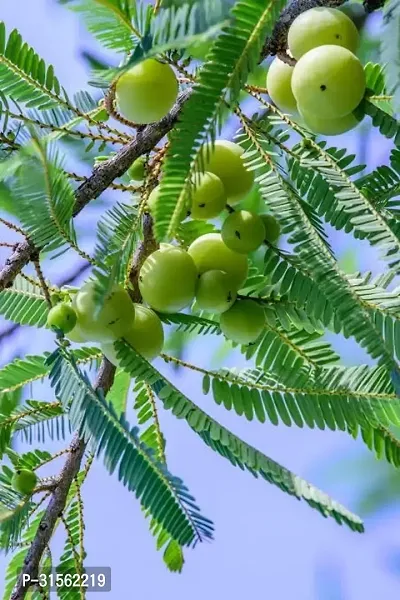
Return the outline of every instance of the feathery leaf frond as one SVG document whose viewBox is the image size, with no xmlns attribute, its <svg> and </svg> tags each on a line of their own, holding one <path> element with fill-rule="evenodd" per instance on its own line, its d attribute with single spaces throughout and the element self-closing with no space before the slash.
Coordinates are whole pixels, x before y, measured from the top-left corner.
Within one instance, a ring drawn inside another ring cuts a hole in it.
<svg viewBox="0 0 400 600">
<path fill-rule="evenodd" d="M 363 532 L 363 525 L 359 518 L 348 511 L 344 507 L 332 500 L 328 496 L 244 442 L 209 416 L 171 384 L 151 365 L 121 340 L 115 343 L 116 350 L 123 368 L 127 370 L 137 381 L 145 381 L 149 383 L 157 394 L 166 409 L 171 410 L 176 417 L 185 419 L 189 425 L 212 449 L 231 462 L 235 466 L 248 470 L 256 477 L 260 475 L 269 482 L 280 487 L 283 491 L 300 499 L 304 499 L 311 507 L 317 509 L 325 517 L 333 517 L 340 524 L 346 524 L 355 531 Z"/>
<path fill-rule="evenodd" d="M 283 0 L 240 0 L 234 4 L 229 24 L 224 27 L 214 43 L 205 63 L 200 71 L 191 96 L 185 105 L 180 121 L 171 134 L 171 143 L 166 156 L 161 183 L 159 199 L 155 211 L 155 232 L 158 239 L 171 238 L 175 236 L 185 212 L 186 206 L 192 192 L 192 178 L 196 169 L 201 166 L 201 147 L 204 142 L 215 139 L 216 130 L 219 126 L 220 115 L 226 100 L 234 103 L 237 98 L 250 70 L 255 67 L 259 58 L 262 44 L 271 30 L 275 19 L 284 4 Z"/>
<path fill-rule="evenodd" d="M 72 358 L 65 350 L 60 348 L 48 359 L 52 367 L 50 379 L 57 395 L 69 411 L 70 418 L 74 428 L 78 430 L 81 436 L 97 448 L 98 454 L 103 453 L 105 465 L 111 474 L 118 467 L 118 478 L 132 491 L 136 494 L 142 505 L 166 530 L 177 541 L 184 546 L 211 536 L 210 522 L 199 514 L 198 509 L 183 482 L 169 473 L 163 464 L 156 460 L 152 451 L 140 441 L 137 428 L 130 429 L 124 415 L 117 415 L 113 408 L 102 395 L 100 391 L 94 391 L 87 378 L 79 370 Z"/>
</svg>

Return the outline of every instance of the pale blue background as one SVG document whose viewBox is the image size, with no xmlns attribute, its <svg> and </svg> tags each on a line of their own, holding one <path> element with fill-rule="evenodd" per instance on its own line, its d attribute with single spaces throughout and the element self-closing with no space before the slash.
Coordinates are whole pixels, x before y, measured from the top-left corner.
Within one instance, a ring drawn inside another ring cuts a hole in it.
<svg viewBox="0 0 400 600">
<path fill-rule="evenodd" d="M 144 595 L 145 599 L 167 598 L 172 600 L 218 598 L 237 600 L 243 598 L 289 600 L 365 600 L 398 598 L 400 580 L 386 568 L 385 551 L 399 540 L 398 518 L 388 513 L 366 521 L 367 533 L 360 536 L 340 527 L 273 487 L 233 468 L 228 462 L 213 453 L 181 422 L 162 412 L 161 420 L 168 442 L 167 450 L 170 470 L 182 477 L 198 500 L 204 513 L 214 519 L 216 527 L 216 541 L 186 553 L 187 561 L 182 575 L 171 575 L 164 567 L 137 502 L 113 477 L 108 476 L 99 463 L 93 469 L 84 489 L 88 560 L 90 566 L 111 565 L 113 572 L 113 590 L 107 597 L 115 599 Z M 362 446 L 341 433 L 279 428 L 267 424 L 249 423 L 213 405 L 211 399 L 192 392 L 199 388 L 197 378 L 186 374 L 178 384 L 196 401 L 242 437 L 300 475 L 321 486 L 351 508 L 356 508 L 357 490 L 347 479 L 344 485 L 324 475 L 321 463 L 367 451 Z M 91 44 L 75 15 L 47 0 L 0 0 L 0 19 L 6 21 L 8 32 L 14 25 L 46 61 L 53 63 L 59 78 L 69 92 L 86 86 L 86 74 L 78 50 Z M 7 347 L 0 347 L 2 363 L 17 349 L 21 354 L 36 353 L 48 346 L 51 336 L 45 334 L 29 336 L 25 330 Z M 370 164 L 379 164 L 386 159 L 388 144 L 374 140 L 369 146 Z M 191 348 L 188 358 L 207 366 L 209 353 L 202 345 Z M 376 268 L 374 255 L 366 246 L 359 259 L 361 269 Z M 360 145 L 357 134 L 343 137 L 337 144 L 357 149 Z M 344 236 L 335 234 L 334 245 L 340 257 L 349 244 Z M 354 354 L 354 346 L 348 343 L 343 353 L 349 362 L 363 359 Z M 0 557 L 0 572 L 4 571 L 5 561 Z M 374 471 L 367 471 L 364 479 L 374 476 Z"/>
</svg>

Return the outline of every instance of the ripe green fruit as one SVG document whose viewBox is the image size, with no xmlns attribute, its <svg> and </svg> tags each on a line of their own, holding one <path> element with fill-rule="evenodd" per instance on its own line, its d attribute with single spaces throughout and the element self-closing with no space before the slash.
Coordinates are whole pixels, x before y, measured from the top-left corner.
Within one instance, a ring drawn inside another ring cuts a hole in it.
<svg viewBox="0 0 400 600">
<path fill-rule="evenodd" d="M 223 183 L 228 202 L 233 205 L 239 202 L 249 193 L 253 185 L 254 179 L 254 172 L 248 170 L 245 166 L 242 157 L 244 150 L 239 145 L 229 141 L 223 140 L 217 140 L 213 149 L 210 145 L 203 148 L 203 153 L 205 164 L 205 170 L 215 174 Z"/>
<path fill-rule="evenodd" d="M 280 224 L 274 216 L 269 214 L 261 215 L 261 216 L 265 229 L 265 240 L 271 243 L 273 243 L 277 241 L 280 235 L 281 229 Z"/>
<path fill-rule="evenodd" d="M 192 258 L 200 274 L 213 270 L 220 270 L 225 272 L 230 276 L 232 283 L 236 290 L 240 288 L 246 280 L 248 272 L 248 263 L 247 256 L 237 253 L 229 249 L 222 240 L 221 234 L 217 233 L 211 233 L 200 236 L 189 247 L 188 252 Z"/>
<path fill-rule="evenodd" d="M 32 493 L 36 486 L 37 482 L 37 475 L 32 471 L 28 469 L 18 469 L 13 475 L 11 482 L 12 488 L 17 492 L 24 495 L 28 495 Z"/>
<path fill-rule="evenodd" d="M 294 67 L 293 67 L 277 58 L 275 58 L 271 64 L 268 71 L 266 84 L 269 96 L 279 109 L 284 112 L 293 113 L 297 113 L 297 103 L 292 91 L 291 83 Z"/>
<path fill-rule="evenodd" d="M 173 70 L 169 65 L 151 58 L 143 61 L 122 74 L 116 85 L 116 98 L 119 109 L 123 116 L 135 123 L 144 124 L 158 121 L 168 114 L 176 100 L 179 88 L 177 79 Z"/>
<path fill-rule="evenodd" d="M 197 304 L 200 309 L 219 314 L 224 312 L 232 306 L 236 299 L 236 291 L 231 278 L 227 273 L 219 270 L 213 270 L 203 273 L 199 278 L 196 293 L 196 300 Z"/>
<path fill-rule="evenodd" d="M 196 183 L 197 185 L 192 197 L 191 214 L 191 218 L 196 219 L 205 220 L 217 217 L 225 207 L 227 199 L 224 186 L 220 178 L 210 172 L 205 172 L 204 174 L 200 174 Z"/>
<path fill-rule="evenodd" d="M 47 317 L 47 326 L 50 328 L 60 329 L 63 333 L 67 333 L 71 332 L 74 328 L 77 322 L 77 315 L 74 309 L 70 305 L 63 303 L 59 303 L 50 310 Z"/>
<path fill-rule="evenodd" d="M 135 318 L 133 326 L 124 336 L 125 341 L 134 348 L 139 353 L 150 362 L 160 355 L 164 342 L 164 336 L 163 327 L 161 321 L 154 311 L 140 304 L 135 304 Z M 101 346 L 103 353 L 111 363 L 118 367 L 120 362 L 117 358 L 117 354 L 113 343 L 106 343 Z"/>
<path fill-rule="evenodd" d="M 225 244 L 232 250 L 241 254 L 246 254 L 256 250 L 263 242 L 265 238 L 265 229 L 263 221 L 257 214 L 245 210 L 241 210 L 230 214 L 226 219 L 223 224 L 221 232 L 222 238 Z"/>
<path fill-rule="evenodd" d="M 127 173 L 131 180 L 137 181 L 141 181 L 145 178 L 146 170 L 146 157 L 142 156 L 136 159 L 128 170 Z"/>
<path fill-rule="evenodd" d="M 90 341 L 82 331 L 79 326 L 79 324 L 77 324 L 72 330 L 72 331 L 68 333 L 66 337 L 71 341 L 77 343 L 85 343 L 89 341 Z"/>
<path fill-rule="evenodd" d="M 126 331 L 130 329 L 134 321 L 135 313 L 134 306 L 127 291 L 121 285 L 115 284 L 110 292 L 105 298 L 104 303 L 99 312 L 95 302 L 95 283 L 89 280 L 78 292 L 74 297 L 73 302 L 73 306 L 77 313 L 79 329 L 87 341 L 94 341 L 103 342 L 112 341 L 121 337 Z"/>
<path fill-rule="evenodd" d="M 330 119 L 320 118 L 311 113 L 301 110 L 301 116 L 303 119 L 306 126 L 315 133 L 323 135 L 332 136 L 339 135 L 348 131 L 356 127 L 360 122 L 352 112 L 342 117 L 334 119 Z"/>
<path fill-rule="evenodd" d="M 359 44 L 359 36 L 358 31 L 352 20 L 343 12 L 334 8 L 324 7 L 314 7 L 300 14 L 293 22 L 288 33 L 288 43 L 289 49 L 294 58 L 299 59 L 310 50 L 317 47 L 327 45 L 336 45 L 345 48 L 354 53 L 357 49 Z"/>
<path fill-rule="evenodd" d="M 147 200 L 147 205 L 150 212 L 154 215 L 155 211 L 156 204 L 159 196 L 160 187 L 158 184 L 152 191 L 149 196 Z"/>
<path fill-rule="evenodd" d="M 299 111 L 313 114 L 317 117 L 330 119 L 343 117 L 353 111 L 361 101 L 364 95 L 366 83 L 364 70 L 358 58 L 348 50 L 339 46 L 328 45 L 315 48 L 303 56 L 295 66 L 292 79 L 292 87 L 294 95 L 298 103 Z"/>
<path fill-rule="evenodd" d="M 168 313 L 178 312 L 190 304 L 194 299 L 197 280 L 197 271 L 191 256 L 184 250 L 178 247 L 166 245 L 161 249 L 157 250 L 148 257 L 141 268 L 139 276 L 139 286 L 143 299 L 149 306 L 158 311 Z"/>
<path fill-rule="evenodd" d="M 261 305 L 252 300 L 239 300 L 229 310 L 221 315 L 220 320 L 221 329 L 225 337 L 238 344 L 245 345 L 252 343 L 261 335 L 265 325 L 265 314 Z"/>
</svg>

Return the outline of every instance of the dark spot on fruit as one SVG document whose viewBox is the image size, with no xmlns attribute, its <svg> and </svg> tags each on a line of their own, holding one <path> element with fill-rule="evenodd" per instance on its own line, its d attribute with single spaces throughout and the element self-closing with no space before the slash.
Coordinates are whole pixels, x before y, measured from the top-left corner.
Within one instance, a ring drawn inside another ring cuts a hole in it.
<svg viewBox="0 0 400 600">
<path fill-rule="evenodd" d="M 239 240 L 241 239 L 241 235 L 239 231 L 237 230 L 235 230 L 235 235 Z"/>
<path fill-rule="evenodd" d="M 108 323 L 108 326 L 111 326 L 118 322 L 118 321 L 122 319 L 119 317 L 113 320 Z"/>
<path fill-rule="evenodd" d="M 191 213 L 191 212 L 189 209 L 187 212 L 187 217 L 190 217 Z"/>
<path fill-rule="evenodd" d="M 143 281 L 143 277 L 141 276 L 139 276 L 139 281 L 142 282 Z"/>
<path fill-rule="evenodd" d="M 327 86 L 323 84 L 323 85 L 320 86 L 320 90 L 323 91 L 324 91 L 328 88 L 325 87 Z"/>
<path fill-rule="evenodd" d="M 341 35 L 340 34 L 336 34 L 335 37 L 337 39 L 341 39 Z"/>
<path fill-rule="evenodd" d="M 207 205 L 204 203 L 200 204 L 198 206 L 199 208 L 203 208 Z"/>
</svg>

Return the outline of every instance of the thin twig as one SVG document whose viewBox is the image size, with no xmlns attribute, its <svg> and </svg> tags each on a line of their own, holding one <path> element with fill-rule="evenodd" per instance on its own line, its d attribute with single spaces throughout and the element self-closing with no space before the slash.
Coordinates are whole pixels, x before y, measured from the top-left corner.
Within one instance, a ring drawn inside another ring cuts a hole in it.
<svg viewBox="0 0 400 600">
<path fill-rule="evenodd" d="M 136 193 L 141 192 L 143 186 L 138 186 L 123 184 L 118 184 L 112 183 L 108 188 L 115 190 L 132 193 Z M 88 178 L 84 176 L 77 174 L 73 172 L 66 172 L 67 176 L 74 180 L 82 182 L 87 180 Z"/>
<path fill-rule="evenodd" d="M 33 259 L 33 260 L 34 267 L 40 283 L 40 286 L 42 290 L 47 303 L 50 309 L 52 305 L 49 289 L 45 280 L 41 267 L 41 266 L 38 258 Z"/>
<path fill-rule="evenodd" d="M 23 566 L 12 594 L 10 600 L 23 600 L 26 596 L 30 587 L 26 580 L 27 575 L 31 581 L 37 578 L 41 559 L 50 540 L 57 522 L 64 510 L 67 502 L 70 488 L 79 471 L 85 450 L 85 442 L 76 434 L 70 446 L 70 451 L 59 477 L 59 482 L 51 497 L 50 501 L 38 527 L 37 531 L 24 561 Z M 104 358 L 100 368 L 95 385 L 95 389 L 102 389 L 105 394 L 110 390 L 114 379 L 115 367 Z"/>
</svg>

